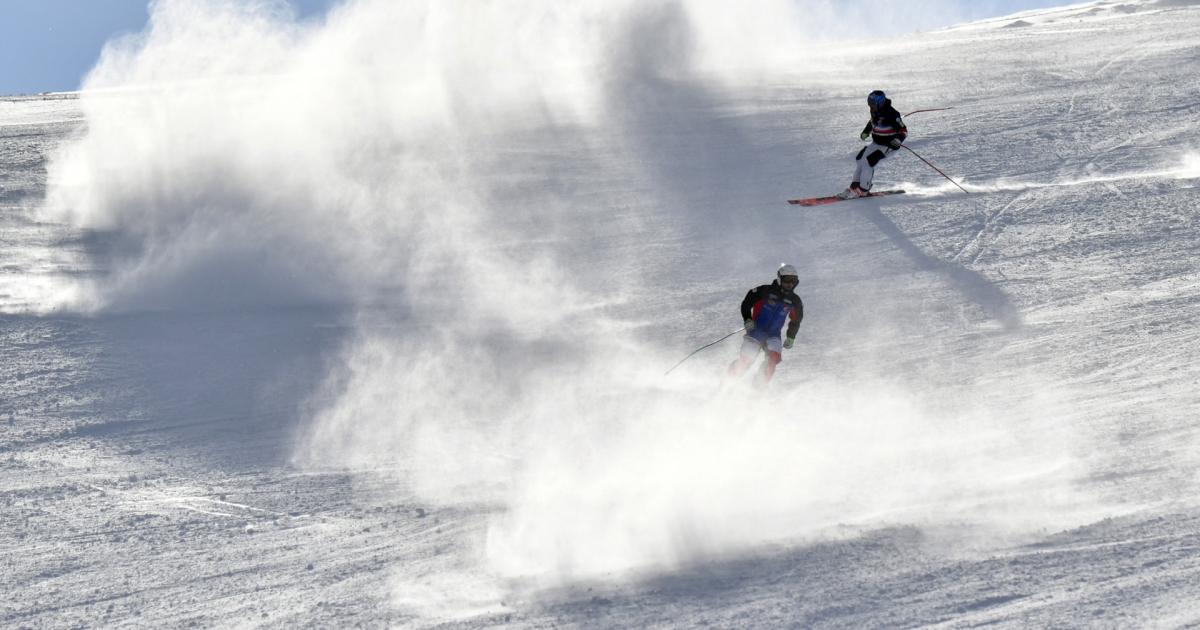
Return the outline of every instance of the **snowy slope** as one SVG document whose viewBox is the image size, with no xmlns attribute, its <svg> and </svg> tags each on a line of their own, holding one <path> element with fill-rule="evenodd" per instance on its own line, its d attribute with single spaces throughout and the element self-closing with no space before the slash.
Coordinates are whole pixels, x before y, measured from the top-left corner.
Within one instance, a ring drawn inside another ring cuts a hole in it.
<svg viewBox="0 0 1200 630">
<path fill-rule="evenodd" d="M 78 97 L 0 99 L 0 504 L 3 524 L 0 625 L 15 627 L 908 627 L 1178 627 L 1200 624 L 1200 516 L 1195 411 L 1200 405 L 1200 225 L 1198 221 L 1200 4 L 1184 1 L 1100 2 L 1032 12 L 879 42 L 781 46 L 806 39 L 790 3 L 762 1 L 753 19 L 705 4 L 617 3 L 542 11 L 457 14 L 451 5 L 357 2 L 312 25 L 225 4 L 160 1 L 145 35 L 110 46 Z M 737 328 L 744 291 L 769 280 L 780 260 L 799 267 L 807 317 L 767 394 L 720 382 L 738 342 L 734 338 L 663 374 L 688 352 Z M 876 182 L 909 194 L 800 210 L 784 199 L 835 192 L 847 184 L 870 89 L 885 88 L 901 111 L 953 107 L 909 115 L 910 147 L 968 188 L 966 195 L 907 152 L 884 161 Z"/>
</svg>

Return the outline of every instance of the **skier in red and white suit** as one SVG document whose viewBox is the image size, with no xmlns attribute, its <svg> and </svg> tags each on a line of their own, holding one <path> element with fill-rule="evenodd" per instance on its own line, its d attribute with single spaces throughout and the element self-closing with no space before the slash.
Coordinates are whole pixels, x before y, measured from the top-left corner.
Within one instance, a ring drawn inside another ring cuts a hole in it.
<svg viewBox="0 0 1200 630">
<path fill-rule="evenodd" d="M 729 367 L 728 374 L 733 377 L 741 376 L 754 361 L 760 351 L 766 351 L 767 358 L 755 380 L 756 385 L 763 386 L 772 379 L 776 366 L 782 361 L 782 350 L 792 348 L 803 314 L 803 303 L 794 291 L 798 283 L 798 273 L 791 264 L 783 264 L 777 272 L 777 279 L 770 284 L 757 287 L 749 291 L 743 301 L 740 309 L 746 330 L 739 356 Z M 785 322 L 787 326 L 786 342 L 780 338 Z"/>
</svg>

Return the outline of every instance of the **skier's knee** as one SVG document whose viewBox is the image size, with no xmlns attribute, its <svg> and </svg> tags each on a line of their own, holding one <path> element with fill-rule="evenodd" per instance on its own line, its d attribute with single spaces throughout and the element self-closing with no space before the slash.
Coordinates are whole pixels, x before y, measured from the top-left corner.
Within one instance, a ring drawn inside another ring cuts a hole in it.
<svg viewBox="0 0 1200 630">
<path fill-rule="evenodd" d="M 743 357 L 735 360 L 730 365 L 728 369 L 728 374 L 731 376 L 739 376 L 745 372 L 749 368 L 753 361 L 752 359 L 747 359 Z"/>
<path fill-rule="evenodd" d="M 755 380 L 757 385 L 764 386 L 771 380 L 776 370 L 776 366 L 782 361 L 781 352 L 771 351 L 768 352 L 766 361 L 762 364 L 762 368 Z"/>
<path fill-rule="evenodd" d="M 870 166 L 873 167 L 886 156 L 881 150 L 876 150 L 867 156 L 867 161 Z M 863 150 L 865 151 L 865 147 Z"/>
<path fill-rule="evenodd" d="M 865 152 L 866 147 L 864 145 L 857 154 L 855 160 L 861 160 Z"/>
</svg>

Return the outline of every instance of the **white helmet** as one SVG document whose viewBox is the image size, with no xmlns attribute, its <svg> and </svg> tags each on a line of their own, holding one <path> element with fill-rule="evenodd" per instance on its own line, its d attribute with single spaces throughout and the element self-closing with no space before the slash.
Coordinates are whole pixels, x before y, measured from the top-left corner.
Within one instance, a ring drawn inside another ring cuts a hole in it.
<svg viewBox="0 0 1200 630">
<path fill-rule="evenodd" d="M 793 265 L 785 263 L 778 268 L 777 276 L 781 281 L 785 276 L 789 276 L 798 279 L 798 273 L 796 269 Z"/>
</svg>

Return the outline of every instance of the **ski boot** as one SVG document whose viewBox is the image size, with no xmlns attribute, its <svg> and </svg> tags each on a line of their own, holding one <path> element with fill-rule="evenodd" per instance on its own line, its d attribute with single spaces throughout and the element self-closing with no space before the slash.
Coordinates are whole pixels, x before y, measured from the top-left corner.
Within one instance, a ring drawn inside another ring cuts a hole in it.
<svg viewBox="0 0 1200 630">
<path fill-rule="evenodd" d="M 867 191 L 861 188 L 859 182 L 852 182 L 848 188 L 835 196 L 842 200 L 865 196 L 869 193 Z"/>
</svg>

